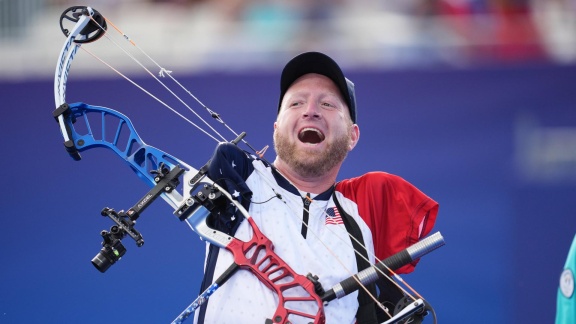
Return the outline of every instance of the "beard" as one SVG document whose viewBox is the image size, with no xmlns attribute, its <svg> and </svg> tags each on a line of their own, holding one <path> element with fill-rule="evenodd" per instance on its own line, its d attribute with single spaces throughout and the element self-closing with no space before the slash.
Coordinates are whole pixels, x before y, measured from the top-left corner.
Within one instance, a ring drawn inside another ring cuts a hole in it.
<svg viewBox="0 0 576 324">
<path fill-rule="evenodd" d="M 348 134 L 344 134 L 336 138 L 332 143 L 328 143 L 326 149 L 319 153 L 315 150 L 304 148 L 298 148 L 296 143 L 291 143 L 287 137 L 276 131 L 274 133 L 274 145 L 277 156 L 281 159 L 289 166 L 300 175 L 304 177 L 316 177 L 324 175 L 338 165 L 342 163 L 348 153 L 351 142 L 351 138 Z"/>
</svg>

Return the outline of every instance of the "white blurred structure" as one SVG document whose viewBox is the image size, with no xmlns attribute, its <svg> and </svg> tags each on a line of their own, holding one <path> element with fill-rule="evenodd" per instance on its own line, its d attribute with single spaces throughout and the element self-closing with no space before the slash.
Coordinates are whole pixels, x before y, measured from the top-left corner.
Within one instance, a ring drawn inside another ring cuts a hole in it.
<svg viewBox="0 0 576 324">
<path fill-rule="evenodd" d="M 181 0 L 177 1 L 113 0 L 93 0 L 89 4 L 116 25 L 152 57 L 170 69 L 182 72 L 209 71 L 235 71 L 249 69 L 276 69 L 293 55 L 306 50 L 325 51 L 347 67 L 366 68 L 397 68 L 439 66 L 463 67 L 481 64 L 508 64 L 549 62 L 567 64 L 576 63 L 576 0 L 493 1 L 467 0 L 393 0 L 379 1 L 357 0 L 312 1 L 300 0 Z M 60 14 L 67 8 L 78 3 L 67 0 L 0 0 L 0 79 L 11 79 L 46 77 L 52 75 L 56 58 L 64 40 L 59 24 Z M 111 42 L 104 39 L 91 46 L 109 63 L 133 73 L 141 71 L 121 50 L 109 47 Z M 99 75 L 108 72 L 92 59 L 81 59 L 74 63 L 75 74 Z M 110 28 L 110 34 L 117 32 Z"/>
</svg>

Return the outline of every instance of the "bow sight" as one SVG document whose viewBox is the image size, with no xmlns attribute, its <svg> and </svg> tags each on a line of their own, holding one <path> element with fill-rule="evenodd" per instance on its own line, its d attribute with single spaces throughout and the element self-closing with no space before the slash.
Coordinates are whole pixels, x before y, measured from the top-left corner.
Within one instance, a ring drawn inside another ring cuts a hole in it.
<svg viewBox="0 0 576 324">
<path fill-rule="evenodd" d="M 99 271 L 103 273 L 126 253 L 126 249 L 120 241 L 128 234 L 135 241 L 137 246 L 141 247 L 144 243 L 143 237 L 134 227 L 139 216 L 150 204 L 164 192 L 168 193 L 175 189 L 179 184 L 178 177 L 185 171 L 176 165 L 171 171 L 161 162 L 156 170 L 149 171 L 151 174 L 155 175 L 154 180 L 157 184 L 132 207 L 125 212 L 123 211 L 117 212 L 112 209 L 107 207 L 102 210 L 101 215 L 112 219 L 116 224 L 111 227 L 109 231 L 103 230 L 100 235 L 103 237 L 102 248 L 98 254 L 92 259 L 92 263 Z"/>
<path fill-rule="evenodd" d="M 92 263 L 99 271 L 103 273 L 112 265 L 119 260 L 126 253 L 126 249 L 121 242 L 121 241 L 125 236 L 127 232 L 124 228 L 117 225 L 111 227 L 109 232 L 104 229 L 101 233 L 103 239 L 102 243 L 103 247 L 97 255 L 92 259 Z M 123 218 L 119 218 L 119 215 L 114 212 L 114 210 L 107 208 L 102 209 L 102 216 L 108 216 L 114 219 L 113 217 L 124 220 Z M 140 234 L 139 246 L 143 245 L 143 240 Z M 136 231 L 131 225 L 130 226 L 132 231 Z M 131 222 L 133 226 L 135 222 Z"/>
</svg>

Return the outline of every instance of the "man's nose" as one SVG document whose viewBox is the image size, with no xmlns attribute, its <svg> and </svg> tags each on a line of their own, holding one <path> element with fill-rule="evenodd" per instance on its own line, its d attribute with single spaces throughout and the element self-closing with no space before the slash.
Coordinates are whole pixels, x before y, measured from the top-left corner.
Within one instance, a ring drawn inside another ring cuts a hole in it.
<svg viewBox="0 0 576 324">
<path fill-rule="evenodd" d="M 310 103 L 307 103 L 305 108 L 303 112 L 303 117 L 308 117 L 317 118 L 321 117 L 321 109 L 318 103 L 312 102 L 308 102 Z"/>
</svg>

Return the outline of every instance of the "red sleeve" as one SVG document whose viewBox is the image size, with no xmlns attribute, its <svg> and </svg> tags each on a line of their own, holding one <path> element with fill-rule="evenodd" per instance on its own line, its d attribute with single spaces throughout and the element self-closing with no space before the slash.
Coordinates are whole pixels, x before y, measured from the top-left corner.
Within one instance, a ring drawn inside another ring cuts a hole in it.
<svg viewBox="0 0 576 324">
<path fill-rule="evenodd" d="M 346 197 L 357 204 L 359 214 L 372 231 L 375 253 L 376 257 L 381 260 L 386 258 L 418 242 L 421 237 L 425 237 L 432 230 L 438 211 L 438 204 L 407 181 L 397 176 L 383 172 L 371 172 L 359 177 L 340 181 L 335 188 Z M 410 264 L 398 270 L 397 273 L 408 273 L 413 271 L 418 259 Z"/>
</svg>

